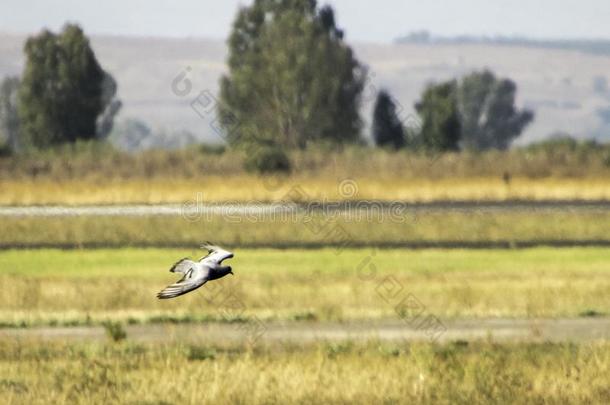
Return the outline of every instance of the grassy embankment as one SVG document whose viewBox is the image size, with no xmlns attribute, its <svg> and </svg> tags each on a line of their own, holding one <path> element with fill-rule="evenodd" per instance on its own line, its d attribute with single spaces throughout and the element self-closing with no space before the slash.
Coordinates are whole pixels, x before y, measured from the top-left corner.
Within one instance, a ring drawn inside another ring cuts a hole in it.
<svg viewBox="0 0 610 405">
<path fill-rule="evenodd" d="M 197 246 L 204 240 L 212 240 L 216 243 L 236 247 L 276 247 L 373 246 L 381 247 L 416 246 L 463 246 L 467 247 L 486 246 L 510 246 L 550 244 L 610 244 L 610 213 L 604 210 L 589 209 L 567 210 L 481 210 L 471 211 L 419 210 L 405 209 L 401 212 L 360 211 L 349 214 L 315 214 L 306 221 L 304 214 L 289 214 L 285 213 L 237 215 L 228 211 L 224 214 L 209 215 L 202 212 L 186 216 L 161 216 L 1 217 L 0 247 L 110 247 L 143 246 L 172 247 Z"/>
<path fill-rule="evenodd" d="M 533 147 L 505 152 L 468 153 L 427 156 L 405 152 L 395 153 L 367 148 L 348 148 L 339 152 L 312 150 L 291 153 L 293 168 L 291 175 L 276 179 L 265 178 L 243 172 L 243 153 L 232 151 L 221 153 L 203 152 L 196 148 L 179 151 L 151 151 L 133 155 L 117 152 L 101 145 L 84 144 L 30 155 L 0 158 L 0 205 L 177 203 L 194 200 L 200 192 L 206 202 L 240 201 L 277 201 L 296 185 L 306 190 L 310 199 L 361 199 L 414 201 L 463 200 L 503 200 L 514 199 L 537 200 L 589 200 L 610 199 L 610 148 L 605 146 L 573 146 Z M 342 189 L 338 186 L 347 178 L 356 182 L 357 192 Z"/>
</svg>

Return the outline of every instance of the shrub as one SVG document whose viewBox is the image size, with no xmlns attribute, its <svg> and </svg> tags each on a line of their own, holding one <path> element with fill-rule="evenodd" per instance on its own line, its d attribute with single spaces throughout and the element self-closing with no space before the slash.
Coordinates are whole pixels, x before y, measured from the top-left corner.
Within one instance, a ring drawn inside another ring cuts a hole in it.
<svg viewBox="0 0 610 405">
<path fill-rule="evenodd" d="M 108 321 L 103 323 L 104 328 L 108 337 L 112 339 L 115 343 L 126 339 L 127 334 L 121 323 L 117 322 Z"/>
<path fill-rule="evenodd" d="M 226 151 L 226 147 L 225 145 L 217 144 L 201 144 L 200 149 L 201 153 L 208 155 L 221 155 L 225 153 Z"/>
<path fill-rule="evenodd" d="M 279 146 L 260 146 L 251 149 L 245 160 L 245 169 L 250 172 L 263 173 L 286 173 L 290 172 L 291 164 L 288 156 Z"/>
<path fill-rule="evenodd" d="M 216 351 L 213 349 L 201 346 L 189 346 L 187 357 L 189 361 L 196 361 L 215 360 L 216 356 Z"/>
<path fill-rule="evenodd" d="M 8 157 L 12 155 L 12 152 L 8 144 L 0 143 L 0 157 Z"/>
</svg>

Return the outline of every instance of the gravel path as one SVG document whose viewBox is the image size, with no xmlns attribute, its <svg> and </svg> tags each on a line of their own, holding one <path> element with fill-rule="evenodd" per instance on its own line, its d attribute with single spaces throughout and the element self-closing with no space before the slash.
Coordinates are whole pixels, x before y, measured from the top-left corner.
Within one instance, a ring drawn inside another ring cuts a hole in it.
<svg viewBox="0 0 610 405">
<path fill-rule="evenodd" d="M 496 341 L 521 342 L 551 341 L 558 342 L 583 342 L 610 339 L 610 318 L 583 318 L 579 319 L 532 320 L 528 319 L 493 319 L 444 321 L 441 328 L 430 329 L 410 327 L 403 322 L 395 321 L 336 323 L 305 323 L 301 322 L 248 324 L 178 324 L 133 325 L 125 327 L 129 340 L 140 342 L 159 342 L 168 343 L 177 341 L 190 343 L 239 342 L 256 342 L 271 343 L 281 341 L 303 343 L 321 341 L 362 340 L 377 339 L 383 340 L 434 341 L 443 342 L 461 340 L 471 340 L 491 338 Z M 0 329 L 0 339 L 67 341 L 100 341 L 107 339 L 103 327 L 42 327 L 23 329 Z"/>
<path fill-rule="evenodd" d="M 140 216 L 163 215 L 174 216 L 181 215 L 188 216 L 208 214 L 227 215 L 258 215 L 285 212 L 305 211 L 316 212 L 354 212 L 370 209 L 385 210 L 397 213 L 402 212 L 407 213 L 420 210 L 457 211 L 473 212 L 478 211 L 494 211 L 527 210 L 531 211 L 564 210 L 598 210 L 605 211 L 610 210 L 610 201 L 539 201 L 453 202 L 409 203 L 401 202 L 350 201 L 338 203 L 321 203 L 315 202 L 299 204 L 287 203 L 232 203 L 204 204 L 198 203 L 151 205 L 101 205 L 79 206 L 0 206 L 0 216 L 72 216 L 91 215 L 120 216 Z"/>
</svg>

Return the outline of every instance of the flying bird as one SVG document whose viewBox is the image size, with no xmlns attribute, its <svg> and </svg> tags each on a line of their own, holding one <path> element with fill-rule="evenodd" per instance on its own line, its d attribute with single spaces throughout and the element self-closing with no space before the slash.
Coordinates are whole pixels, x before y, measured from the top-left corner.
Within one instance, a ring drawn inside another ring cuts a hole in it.
<svg viewBox="0 0 610 405">
<path fill-rule="evenodd" d="M 208 250 L 208 254 L 196 262 L 187 258 L 183 258 L 172 266 L 170 272 L 183 274 L 183 277 L 175 283 L 168 286 L 156 295 L 160 299 L 167 299 L 174 298 L 192 291 L 200 287 L 209 281 L 221 278 L 228 274 L 234 275 L 230 266 L 222 266 L 222 262 L 227 259 L 233 258 L 234 254 L 219 247 L 210 244 L 208 241 L 202 248 Z"/>
</svg>

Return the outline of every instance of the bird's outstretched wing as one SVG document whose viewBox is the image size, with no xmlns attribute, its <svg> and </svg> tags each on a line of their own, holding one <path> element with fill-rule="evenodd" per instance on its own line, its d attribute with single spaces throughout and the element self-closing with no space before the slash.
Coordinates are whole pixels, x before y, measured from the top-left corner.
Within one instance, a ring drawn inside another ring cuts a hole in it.
<svg viewBox="0 0 610 405">
<path fill-rule="evenodd" d="M 208 255 L 207 255 L 200 259 L 200 261 L 206 260 L 207 261 L 211 261 L 220 264 L 224 260 L 234 257 L 234 254 L 219 247 L 206 242 L 205 244 L 201 246 L 204 249 L 208 250 Z"/>
<path fill-rule="evenodd" d="M 188 269 L 185 273 L 181 279 L 175 283 L 168 286 L 157 294 L 157 298 L 161 299 L 165 299 L 174 298 L 187 293 L 196 289 L 200 287 L 206 283 L 208 279 L 199 277 L 193 278 L 193 269 Z"/>
</svg>

